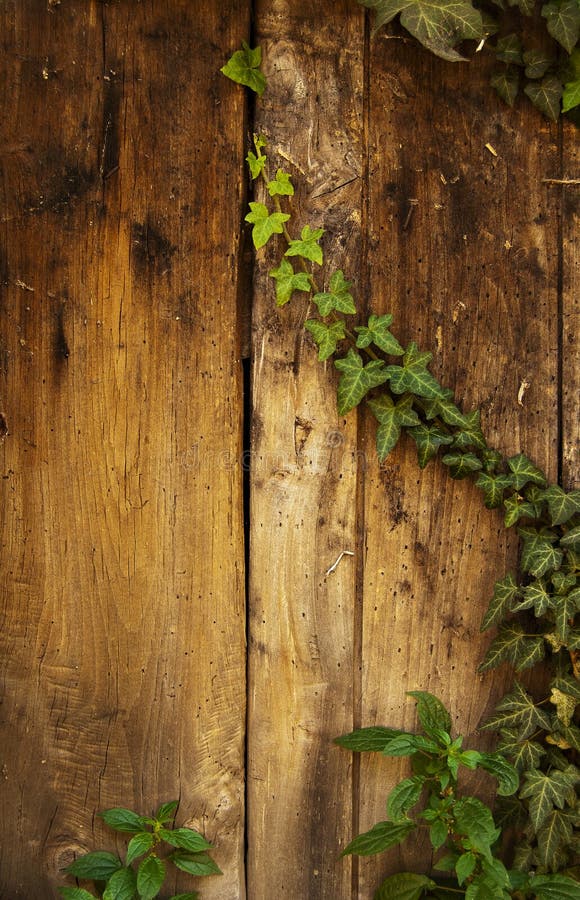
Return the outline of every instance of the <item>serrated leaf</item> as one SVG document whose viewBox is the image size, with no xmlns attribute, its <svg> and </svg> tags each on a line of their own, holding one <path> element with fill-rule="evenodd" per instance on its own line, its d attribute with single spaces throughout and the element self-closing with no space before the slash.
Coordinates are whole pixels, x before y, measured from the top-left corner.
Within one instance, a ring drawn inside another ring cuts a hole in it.
<svg viewBox="0 0 580 900">
<path fill-rule="evenodd" d="M 546 482 L 544 475 L 522 452 L 508 459 L 508 466 L 514 477 L 513 479 L 515 490 L 521 490 L 524 486 L 530 482 L 537 485 L 544 486 Z"/>
<path fill-rule="evenodd" d="M 291 182 L 291 176 L 287 173 L 280 169 L 278 169 L 276 173 L 275 179 L 268 182 L 267 187 L 269 193 L 271 197 L 278 196 L 294 196 L 294 188 Z"/>
<path fill-rule="evenodd" d="M 391 333 L 389 329 L 393 318 L 389 313 L 381 316 L 370 315 L 367 326 L 355 326 L 355 331 L 358 334 L 356 344 L 357 348 L 364 348 L 368 346 L 372 343 L 384 352 L 390 355 L 400 356 L 404 355 L 404 351 L 398 341 Z"/>
<path fill-rule="evenodd" d="M 528 694 L 520 683 L 516 682 L 512 691 L 505 695 L 497 705 L 495 712 L 481 727 L 485 730 L 495 730 L 512 729 L 518 733 L 520 739 L 524 739 L 537 730 L 550 730 L 550 719 L 546 712 L 536 705 L 532 696 Z"/>
<path fill-rule="evenodd" d="M 155 815 L 155 818 L 159 823 L 164 824 L 173 819 L 179 805 L 179 801 L 170 801 L 160 805 Z"/>
<path fill-rule="evenodd" d="M 580 887 L 579 882 L 563 874 L 554 874 L 552 875 L 534 875 L 532 883 L 532 889 L 534 892 L 537 900 L 578 900 L 580 892 Z"/>
<path fill-rule="evenodd" d="M 451 477 L 455 479 L 462 479 L 467 477 L 482 468 L 482 464 L 476 455 L 472 453 L 449 453 L 442 456 L 442 462 L 449 467 L 450 471 Z"/>
<path fill-rule="evenodd" d="M 500 580 L 495 582 L 493 596 L 482 622 L 480 630 L 483 631 L 503 620 L 514 604 L 520 595 L 520 588 L 516 583 L 512 574 L 510 573 Z"/>
<path fill-rule="evenodd" d="M 467 878 L 473 874 L 477 864 L 477 857 L 473 852 L 469 851 L 462 854 L 457 860 L 455 866 L 455 871 L 459 885 L 462 885 Z"/>
<path fill-rule="evenodd" d="M 351 348 L 345 358 L 335 360 L 335 366 L 342 373 L 338 384 L 338 414 L 343 415 L 359 404 L 369 390 L 387 381 L 388 376 L 384 362 L 380 360 L 371 360 L 365 367 L 359 354 Z"/>
<path fill-rule="evenodd" d="M 519 36 L 512 32 L 511 34 L 501 37 L 497 41 L 495 49 L 496 59 L 507 64 L 522 66 L 523 64 L 522 45 Z"/>
<path fill-rule="evenodd" d="M 276 280 L 276 305 L 280 307 L 286 304 L 291 298 L 294 291 L 297 290 L 307 292 L 311 291 L 311 283 L 310 278 L 307 273 L 301 272 L 295 272 L 292 265 L 289 261 L 282 259 L 279 266 L 269 271 L 269 275 Z"/>
<path fill-rule="evenodd" d="M 59 887 L 58 890 L 61 896 L 66 900 L 95 900 L 95 895 L 82 888 L 76 887 Z"/>
<path fill-rule="evenodd" d="M 554 770 L 548 774 L 537 770 L 531 770 L 523 774 L 523 785 L 519 794 L 519 798 L 528 800 L 529 815 L 532 826 L 537 832 L 545 822 L 555 806 L 563 809 L 569 799 L 574 796 L 574 786 L 576 779 L 570 773 Z"/>
<path fill-rule="evenodd" d="M 559 485 L 550 485 L 547 489 L 542 492 L 542 497 L 547 503 L 551 519 L 552 526 L 554 526 L 568 522 L 576 513 L 580 512 L 580 491 L 576 490 L 568 492 L 564 491 Z"/>
<path fill-rule="evenodd" d="M 436 887 L 436 883 L 426 876 L 413 873 L 398 873 L 387 878 L 375 893 L 373 900 L 420 900 L 424 895 L 425 891 Z"/>
<path fill-rule="evenodd" d="M 417 702 L 417 714 L 422 727 L 426 734 L 438 741 L 441 732 L 450 732 L 452 723 L 450 715 L 443 703 L 435 696 L 429 692 L 421 691 L 408 691 L 407 695 L 413 697 Z"/>
<path fill-rule="evenodd" d="M 262 203 L 253 201 L 249 203 L 250 211 L 245 217 L 245 221 L 253 225 L 252 232 L 252 239 L 256 249 L 263 247 L 274 234 L 282 234 L 284 229 L 282 224 L 290 219 L 290 215 L 278 212 L 270 213 L 267 207 Z"/>
<path fill-rule="evenodd" d="M 418 801 L 421 795 L 426 779 L 422 776 L 415 775 L 401 781 L 390 793 L 387 800 L 387 812 L 390 819 L 396 822 L 406 818 L 407 813 Z"/>
<path fill-rule="evenodd" d="M 320 315 L 324 317 L 329 315 L 334 310 L 344 314 L 356 314 L 356 309 L 353 298 L 349 290 L 353 283 L 345 281 L 342 270 L 337 270 L 330 279 L 329 291 L 316 293 L 313 297 L 313 300 L 317 305 Z"/>
<path fill-rule="evenodd" d="M 534 49 L 525 52 L 523 55 L 523 61 L 525 65 L 524 73 L 527 78 L 532 79 L 539 79 L 543 77 L 549 68 L 554 62 L 554 56 L 544 50 Z"/>
<path fill-rule="evenodd" d="M 387 371 L 391 389 L 397 394 L 409 393 L 428 399 L 445 396 L 445 390 L 429 372 L 427 366 L 432 358 L 432 353 L 421 353 L 413 341 L 404 353 L 402 366 L 392 365 L 387 367 Z"/>
<path fill-rule="evenodd" d="M 563 46 L 568 53 L 572 53 L 572 51 L 580 39 L 580 6 L 577 0 L 558 0 L 558 2 L 548 2 L 542 8 L 542 15 L 547 21 L 547 30 L 554 39 Z"/>
<path fill-rule="evenodd" d="M 502 738 L 498 746 L 498 750 L 510 759 L 513 765 L 519 773 L 533 768 L 537 768 L 542 758 L 545 754 L 545 750 L 543 746 L 537 742 L 526 739 L 522 740 L 518 738 L 517 733 L 507 730 L 502 730 Z"/>
<path fill-rule="evenodd" d="M 80 856 L 69 865 L 64 871 L 78 878 L 102 881 L 106 881 L 109 877 L 124 866 L 119 857 L 112 853 L 104 851 L 93 851 Z"/>
<path fill-rule="evenodd" d="M 548 609 L 552 608 L 555 604 L 555 599 L 549 593 L 543 580 L 539 579 L 531 583 L 523 588 L 523 598 L 519 603 L 515 603 L 512 607 L 512 612 L 519 612 L 533 607 L 536 618 L 543 616 Z"/>
<path fill-rule="evenodd" d="M 111 876 L 103 893 L 103 900 L 134 900 L 137 893 L 137 884 L 136 875 L 133 869 L 124 867 L 116 872 Z"/>
<path fill-rule="evenodd" d="M 422 425 L 408 429 L 417 446 L 419 468 L 423 469 L 432 458 L 435 457 L 440 447 L 451 444 L 453 440 L 452 436 L 443 431 L 438 425 Z"/>
<path fill-rule="evenodd" d="M 412 755 L 420 749 L 423 749 L 422 745 L 421 736 L 411 733 L 403 732 L 388 740 L 383 748 L 382 753 L 387 756 L 392 756 L 396 757 Z M 435 744 L 432 751 L 437 752 L 438 748 Z"/>
<path fill-rule="evenodd" d="M 500 626 L 497 635 L 492 642 L 483 661 L 480 665 L 478 671 L 482 672 L 496 667 L 503 662 L 510 662 L 519 671 L 526 669 L 543 659 L 545 655 L 545 647 L 543 635 L 528 635 L 520 622 L 511 622 Z"/>
<path fill-rule="evenodd" d="M 499 753 L 482 754 L 478 765 L 496 777 L 498 784 L 498 795 L 505 797 L 510 796 L 517 791 L 519 784 L 519 777 L 517 769 L 511 764 Z"/>
<path fill-rule="evenodd" d="M 576 525 L 564 534 L 561 538 L 559 542 L 561 546 L 575 550 L 580 550 L 580 525 Z"/>
<path fill-rule="evenodd" d="M 299 256 L 321 265 L 323 261 L 323 252 L 318 242 L 324 233 L 324 228 L 312 229 L 309 225 L 305 225 L 302 229 L 300 239 L 292 239 L 284 256 Z"/>
<path fill-rule="evenodd" d="M 128 866 L 135 860 L 149 851 L 153 846 L 155 842 L 154 836 L 151 832 L 147 831 L 145 832 L 140 832 L 134 835 L 129 842 L 127 849 L 126 866 Z"/>
<path fill-rule="evenodd" d="M 328 324 L 316 319 L 310 319 L 305 322 L 305 327 L 311 334 L 319 348 L 318 357 L 319 361 L 324 361 L 335 353 L 339 341 L 345 338 L 345 327 L 343 322 L 339 321 Z"/>
<path fill-rule="evenodd" d="M 566 642 L 570 628 L 573 624 L 575 614 L 578 609 L 578 600 L 580 597 L 580 589 L 576 589 L 567 595 L 556 597 L 554 604 L 556 635 L 564 642 Z"/>
<path fill-rule="evenodd" d="M 169 857 L 175 866 L 181 870 L 195 876 L 207 876 L 217 874 L 221 874 L 221 870 L 211 857 L 206 853 L 191 853 L 181 850 L 175 850 Z"/>
<path fill-rule="evenodd" d="M 382 752 L 389 740 L 404 733 L 399 730 L 381 726 L 372 726 L 354 730 L 353 732 L 341 736 L 334 739 L 334 743 L 347 749 L 357 752 Z"/>
<path fill-rule="evenodd" d="M 580 105 L 580 78 L 565 83 L 562 98 L 562 112 L 566 113 Z"/>
<path fill-rule="evenodd" d="M 225 65 L 220 70 L 224 75 L 235 82 L 248 87 L 261 96 L 266 88 L 266 78 L 260 70 L 262 58 L 262 52 L 260 47 L 251 49 L 246 42 L 242 40 L 242 49 L 235 52 Z"/>
<path fill-rule="evenodd" d="M 521 567 L 524 572 L 528 572 L 536 578 L 554 571 L 558 569 L 562 563 L 564 553 L 559 548 L 552 546 L 557 539 L 557 535 L 548 528 L 535 528 L 528 525 L 517 530 L 523 540 L 521 559 Z"/>
<path fill-rule="evenodd" d="M 203 836 L 193 829 L 182 827 L 168 831 L 162 831 L 161 836 L 167 843 L 176 848 L 182 849 L 194 853 L 201 852 L 212 848 L 212 846 Z"/>
<path fill-rule="evenodd" d="M 491 812 L 488 807 L 476 798 L 472 797 L 465 797 L 456 801 L 453 809 L 456 825 L 455 831 L 466 835 L 472 848 L 485 855 L 500 833 L 493 819 Z"/>
<path fill-rule="evenodd" d="M 366 856 L 379 853 L 402 842 L 415 828 L 415 824 L 410 820 L 403 823 L 395 823 L 387 821 L 377 823 L 372 829 L 354 838 L 342 852 L 341 856 L 353 854 Z"/>
<path fill-rule="evenodd" d="M 563 85 L 559 78 L 554 75 L 549 75 L 543 78 L 541 82 L 528 82 L 524 89 L 525 93 L 536 107 L 548 118 L 553 121 L 557 121 L 560 113 L 560 105 L 563 92 Z"/>
<path fill-rule="evenodd" d="M 501 99 L 512 108 L 519 92 L 520 80 L 520 76 L 518 70 L 513 67 L 508 67 L 505 69 L 494 73 L 490 78 L 490 85 L 494 88 Z"/>
<path fill-rule="evenodd" d="M 137 887 L 141 900 L 152 900 L 158 895 L 165 878 L 166 868 L 165 864 L 160 858 L 152 854 L 142 861 L 138 868 L 137 875 Z"/>
</svg>

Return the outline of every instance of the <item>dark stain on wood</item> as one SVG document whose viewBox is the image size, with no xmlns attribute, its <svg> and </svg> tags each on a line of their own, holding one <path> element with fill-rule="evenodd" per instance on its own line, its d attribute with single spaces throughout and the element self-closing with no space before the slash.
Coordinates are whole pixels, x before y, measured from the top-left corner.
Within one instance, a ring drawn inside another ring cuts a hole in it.
<svg viewBox="0 0 580 900">
<path fill-rule="evenodd" d="M 162 275 L 171 271 L 172 264 L 171 260 L 177 248 L 148 220 L 144 223 L 135 222 L 132 226 L 131 233 L 132 237 L 131 258 L 133 269 L 136 275 L 145 277 L 151 274 Z"/>
<path fill-rule="evenodd" d="M 54 353 L 58 362 L 67 361 L 70 355 L 70 351 L 65 332 L 64 319 L 64 306 L 60 305 L 56 314 L 56 326 L 54 340 Z"/>
</svg>

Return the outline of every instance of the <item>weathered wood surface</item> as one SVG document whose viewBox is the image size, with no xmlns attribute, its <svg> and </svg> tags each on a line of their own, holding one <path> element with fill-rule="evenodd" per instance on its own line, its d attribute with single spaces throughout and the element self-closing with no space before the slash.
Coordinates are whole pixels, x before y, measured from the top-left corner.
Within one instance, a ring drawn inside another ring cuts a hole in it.
<svg viewBox="0 0 580 900">
<path fill-rule="evenodd" d="M 562 439 L 562 484 L 566 489 L 580 488 L 580 267 L 580 155 L 578 130 L 568 124 L 563 127 L 562 148 L 562 168 L 559 175 L 564 184 L 553 186 L 559 196 L 562 247 L 561 274 L 562 307 L 561 312 L 561 417 Z"/>
<path fill-rule="evenodd" d="M 216 844 L 224 877 L 204 880 L 204 898 L 243 897 L 243 839 L 245 661 L 244 568 L 240 466 L 242 414 L 237 302 L 237 253 L 243 185 L 244 97 L 217 73 L 230 51 L 249 33 L 248 3 L 218 4 L 186 0 L 131 2 L 8 0 L 1 5 L 3 118 L 2 123 L 2 264 L 0 320 L 0 407 L 2 418 L 0 526 L 2 635 L 2 664 L 0 896 L 47 900 L 64 881 L 60 869 L 78 852 L 111 845 L 94 813 L 108 806 L 127 805 L 148 814 L 159 802 L 181 797 L 180 819 L 201 828 Z M 192 880 L 184 876 L 170 886 L 184 889 Z"/>
</svg>

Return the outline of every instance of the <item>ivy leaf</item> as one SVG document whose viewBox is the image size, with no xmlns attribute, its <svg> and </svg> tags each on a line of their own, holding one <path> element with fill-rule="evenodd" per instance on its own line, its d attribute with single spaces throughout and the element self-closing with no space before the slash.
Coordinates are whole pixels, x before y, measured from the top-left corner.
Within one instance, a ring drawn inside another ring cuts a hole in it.
<svg viewBox="0 0 580 900">
<path fill-rule="evenodd" d="M 512 486 L 512 480 L 510 476 L 500 474 L 498 475 L 492 475 L 485 473 L 480 474 L 475 483 L 484 493 L 484 505 L 490 509 L 496 508 L 502 505 L 503 501 L 504 492 Z"/>
<path fill-rule="evenodd" d="M 265 245 L 273 234 L 283 234 L 283 223 L 289 220 L 291 215 L 277 212 L 270 213 L 265 205 L 259 202 L 252 202 L 249 205 L 251 211 L 245 216 L 245 220 L 253 225 L 252 234 L 252 238 L 255 248 L 258 249 Z"/>
<path fill-rule="evenodd" d="M 310 319 L 305 322 L 305 327 L 312 335 L 319 348 L 318 359 L 321 361 L 328 359 L 336 350 L 338 342 L 345 338 L 345 327 L 342 321 L 334 322 L 328 325 L 317 319 Z"/>
<path fill-rule="evenodd" d="M 508 0 L 509 6 L 513 7 L 517 7 L 523 15 L 528 16 L 532 16 L 534 11 L 535 5 L 535 0 Z"/>
<path fill-rule="evenodd" d="M 389 395 L 385 394 L 374 400 L 370 400 L 369 405 L 380 424 L 377 430 L 376 441 L 378 457 L 381 462 L 383 461 L 399 440 L 402 426 L 415 426 L 421 423 L 417 414 L 412 408 L 413 398 L 409 396 L 402 399 L 396 404 Z"/>
<path fill-rule="evenodd" d="M 524 500 L 518 493 L 504 499 L 504 506 L 506 510 L 504 521 L 505 526 L 508 528 L 514 525 L 522 518 L 537 518 L 539 511 L 537 505 L 527 500 Z"/>
<path fill-rule="evenodd" d="M 153 853 L 141 862 L 138 868 L 137 875 L 137 888 L 139 893 L 139 897 L 143 900 L 152 900 L 157 896 L 165 878 L 166 868 L 165 863 Z"/>
<path fill-rule="evenodd" d="M 258 179 L 265 167 L 267 157 L 263 155 L 256 155 L 251 151 L 247 154 L 246 159 L 252 180 Z"/>
<path fill-rule="evenodd" d="M 286 304 L 291 298 L 294 291 L 297 290 L 308 292 L 311 290 L 311 282 L 309 276 L 303 272 L 296 273 L 293 268 L 292 264 L 283 258 L 278 267 L 270 270 L 269 275 L 276 280 L 276 305 L 280 307 Z"/>
<path fill-rule="evenodd" d="M 539 579 L 524 587 L 523 592 L 523 599 L 512 607 L 512 612 L 519 612 L 533 607 L 536 618 L 543 616 L 547 610 L 553 607 L 555 601 L 548 592 L 545 584 L 543 580 Z"/>
<path fill-rule="evenodd" d="M 275 179 L 268 182 L 267 187 L 269 193 L 271 197 L 278 196 L 294 196 L 294 188 L 291 182 L 291 175 L 278 168 Z"/>
<path fill-rule="evenodd" d="M 262 52 L 260 47 L 251 49 L 246 42 L 242 40 L 242 49 L 235 52 L 225 65 L 220 70 L 224 75 L 235 82 L 248 87 L 261 96 L 266 88 L 266 78 L 260 70 L 262 58 Z"/>
<path fill-rule="evenodd" d="M 529 769 L 537 768 L 542 758 L 545 754 L 545 750 L 543 746 L 537 742 L 527 739 L 521 740 L 513 730 L 504 729 L 501 733 L 502 738 L 498 746 L 498 750 L 510 759 L 513 765 L 516 769 L 520 773 Z"/>
<path fill-rule="evenodd" d="M 379 853 L 402 842 L 416 826 L 411 820 L 401 823 L 395 823 L 387 821 L 377 823 L 371 830 L 358 836 L 342 851 L 341 856 L 352 854 L 368 856 Z"/>
<path fill-rule="evenodd" d="M 537 900 L 577 900 L 578 894 L 578 881 L 563 874 L 558 873 L 551 875 L 542 875 L 536 874 L 533 879 L 532 888 L 536 896 Z"/>
<path fill-rule="evenodd" d="M 518 622 L 511 622 L 500 626 L 498 633 L 488 650 L 483 661 L 477 670 L 482 672 L 498 666 L 502 662 L 508 661 L 519 671 L 528 668 L 543 659 L 545 655 L 545 647 L 543 635 L 528 635 L 525 631 L 524 626 Z"/>
<path fill-rule="evenodd" d="M 206 853 L 191 853 L 181 850 L 176 850 L 168 857 L 177 868 L 192 875 L 199 876 L 207 876 L 215 874 L 221 874 L 221 870 L 211 857 Z"/>
<path fill-rule="evenodd" d="M 317 305 L 321 316 L 327 316 L 333 310 L 347 314 L 356 314 L 356 309 L 353 298 L 349 290 L 352 283 L 345 281 L 342 270 L 338 270 L 331 276 L 329 287 L 329 292 L 322 292 L 314 295 L 313 300 Z"/>
<path fill-rule="evenodd" d="M 342 373 L 338 387 L 338 414 L 343 415 L 359 404 L 370 389 L 387 381 L 388 377 L 383 360 L 371 360 L 365 367 L 359 354 L 351 348 L 346 357 L 335 361 L 335 365 Z"/>
<path fill-rule="evenodd" d="M 567 573 L 561 570 L 553 573 L 551 577 L 552 584 L 557 595 L 563 595 L 569 592 L 570 590 L 575 588 L 577 580 L 575 574 L 571 573 Z"/>
<path fill-rule="evenodd" d="M 513 480 L 514 486 L 518 491 L 530 482 L 542 486 L 547 482 L 544 475 L 522 452 L 508 459 L 508 466 L 513 475 Z"/>
<path fill-rule="evenodd" d="M 403 355 L 403 366 L 391 365 L 386 368 L 391 388 L 395 394 L 411 393 L 427 399 L 433 399 L 439 397 L 445 397 L 445 390 L 429 372 L 427 366 L 432 358 L 432 354 L 420 352 L 416 344 L 412 341 Z"/>
<path fill-rule="evenodd" d="M 485 438 L 481 430 L 480 419 L 480 410 L 476 409 L 470 413 L 463 415 L 466 423 L 454 437 L 453 446 L 459 448 L 463 448 L 472 447 L 480 449 L 486 449 L 486 443 Z"/>
<path fill-rule="evenodd" d="M 541 498 L 547 502 L 552 526 L 554 526 L 568 522 L 576 513 L 580 512 L 580 490 L 576 490 L 567 492 L 557 485 L 552 485 L 542 492 Z"/>
<path fill-rule="evenodd" d="M 513 690 L 503 697 L 496 707 L 495 713 L 483 724 L 482 728 L 488 730 L 515 730 L 521 740 L 525 739 L 533 732 L 539 729 L 549 731 L 550 727 L 550 718 L 541 708 L 536 705 L 533 699 L 525 690 L 520 683 L 516 682 Z"/>
<path fill-rule="evenodd" d="M 402 26 L 430 51 L 444 59 L 451 61 L 456 61 L 464 59 L 453 47 L 465 40 L 478 40 L 484 35 L 481 15 L 468 0 L 394 0 L 360 0 L 363 4 L 374 9 L 376 13 L 376 28 L 389 22 L 399 13 Z"/>
<path fill-rule="evenodd" d="M 523 64 L 522 46 L 521 41 L 518 35 L 512 33 L 498 39 L 495 48 L 495 53 L 498 60 L 507 64 L 522 66 Z"/>
<path fill-rule="evenodd" d="M 356 344 L 357 348 L 364 348 L 368 346 L 372 343 L 384 352 L 390 355 L 400 356 L 404 354 L 404 350 L 396 339 L 391 333 L 389 329 L 393 319 L 393 316 L 389 314 L 379 316 L 370 315 L 367 326 L 355 326 L 354 330 L 358 333 Z"/>
<path fill-rule="evenodd" d="M 554 59 L 552 55 L 543 50 L 535 49 L 524 52 L 523 57 L 523 61 L 525 65 L 525 76 L 530 79 L 540 79 L 545 75 L 550 66 L 554 63 Z"/>
<path fill-rule="evenodd" d="M 424 776 L 415 775 L 401 781 L 391 792 L 388 797 L 387 804 L 387 812 L 391 820 L 397 822 L 405 819 L 409 810 L 417 803 L 421 795 L 426 779 Z"/>
<path fill-rule="evenodd" d="M 534 82 L 530 82 L 525 86 L 524 91 L 532 102 L 545 116 L 553 121 L 557 121 L 560 113 L 560 103 L 563 92 L 563 85 L 559 78 L 554 75 L 547 75 L 540 83 Z"/>
<path fill-rule="evenodd" d="M 579 607 L 580 591 L 580 587 L 566 595 L 557 598 L 554 605 L 555 609 L 555 618 L 556 632 L 558 636 L 563 642 L 567 641 L 570 626 L 573 624 L 574 616 Z"/>
<path fill-rule="evenodd" d="M 442 456 L 442 462 L 450 468 L 451 477 L 455 479 L 462 479 L 481 469 L 482 465 L 478 457 L 472 453 L 450 453 Z"/>
<path fill-rule="evenodd" d="M 115 872 L 123 867 L 121 860 L 114 854 L 104 851 L 93 851 L 85 854 L 79 857 L 66 867 L 64 871 L 80 879 L 87 879 L 101 881 L 107 881 Z"/>
<path fill-rule="evenodd" d="M 580 105 L 580 76 L 579 78 L 565 83 L 562 98 L 562 111 L 565 113 L 570 111 L 579 105 Z"/>
<path fill-rule="evenodd" d="M 413 438 L 417 446 L 418 458 L 418 462 L 421 469 L 425 468 L 427 464 L 437 453 L 440 446 L 453 443 L 453 438 L 436 425 L 421 425 L 409 429 L 409 433 Z"/>
<path fill-rule="evenodd" d="M 417 714 L 422 727 L 425 733 L 429 736 L 438 740 L 441 732 L 450 733 L 452 723 L 450 715 L 443 703 L 431 693 L 423 691 L 411 691 L 406 693 L 417 700 Z"/>
<path fill-rule="evenodd" d="M 424 895 L 424 891 L 436 888 L 436 883 L 424 875 L 412 873 L 398 873 L 387 878 L 375 893 L 373 900 L 420 900 Z"/>
<path fill-rule="evenodd" d="M 577 700 L 572 696 L 560 690 L 552 683 L 550 697 L 550 702 L 556 707 L 558 720 L 567 728 L 570 726 L 577 704 Z"/>
<path fill-rule="evenodd" d="M 520 595 L 520 589 L 516 583 L 512 574 L 510 573 L 500 580 L 495 582 L 493 596 L 482 622 L 480 630 L 484 631 L 504 619 L 507 613 L 510 612 L 514 603 Z"/>
<path fill-rule="evenodd" d="M 172 895 L 168 900 L 199 900 L 199 896 L 200 896 L 198 892 L 188 892 Z"/>
<path fill-rule="evenodd" d="M 373 726 L 364 728 L 357 729 L 352 732 L 334 739 L 334 743 L 345 748 L 355 752 L 382 752 L 387 744 L 392 738 L 397 737 L 404 733 L 400 730 L 379 726 Z"/>
<path fill-rule="evenodd" d="M 528 572 L 537 578 L 545 574 L 556 570 L 561 566 L 563 558 L 563 551 L 553 545 L 558 536 L 548 528 L 537 529 L 531 526 L 526 526 L 517 529 L 523 541 L 521 560 L 521 567 L 524 572 Z"/>
<path fill-rule="evenodd" d="M 555 806 L 563 809 L 568 800 L 575 798 L 574 786 L 578 779 L 573 773 L 553 770 L 548 774 L 536 769 L 524 773 L 524 784 L 519 794 L 520 799 L 528 799 L 529 815 L 532 826 L 537 832 L 550 814 Z"/>
<path fill-rule="evenodd" d="M 577 0 L 559 0 L 559 2 L 548 2 L 542 8 L 542 15 L 547 21 L 547 29 L 550 34 L 570 54 L 580 39 L 580 6 Z"/>
<path fill-rule="evenodd" d="M 323 255 L 322 248 L 318 245 L 318 241 L 324 233 L 324 229 L 320 228 L 312 230 L 308 224 L 302 230 L 300 239 L 292 239 L 284 256 L 299 256 L 322 265 L 323 259 Z"/>
<path fill-rule="evenodd" d="M 509 66 L 504 69 L 493 74 L 490 79 L 490 83 L 502 100 L 512 108 L 519 92 L 520 79 L 519 72 L 513 66 Z"/>
<path fill-rule="evenodd" d="M 577 525 L 569 530 L 560 540 L 560 545 L 569 548 L 576 550 L 580 550 L 580 525 Z"/>
</svg>

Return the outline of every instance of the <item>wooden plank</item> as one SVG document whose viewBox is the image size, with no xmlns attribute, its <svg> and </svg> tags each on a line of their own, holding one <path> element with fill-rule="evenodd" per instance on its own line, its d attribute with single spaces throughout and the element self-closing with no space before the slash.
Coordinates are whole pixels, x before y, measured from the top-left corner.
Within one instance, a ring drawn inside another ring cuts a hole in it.
<svg viewBox="0 0 580 900">
<path fill-rule="evenodd" d="M 548 189 L 560 194 L 562 231 L 562 338 L 561 342 L 562 362 L 562 486 L 567 489 L 579 489 L 580 483 L 580 263 L 580 160 L 578 128 L 565 121 L 562 134 L 563 148 L 563 169 L 560 174 L 565 183 L 561 185 L 548 184 Z"/>
<path fill-rule="evenodd" d="M 356 538 L 357 462 L 355 416 L 344 422 L 337 418 L 332 364 L 321 365 L 303 327 L 308 308 L 299 299 L 279 311 L 275 308 L 273 281 L 266 275 L 285 248 L 279 244 L 269 253 L 258 253 L 254 313 L 253 427 L 251 476 L 248 815 L 248 895 L 257 900 L 273 897 L 344 898 L 351 894 L 351 861 L 337 858 L 351 835 L 351 757 L 332 744 L 332 738 L 351 729 L 356 560 L 345 555 L 332 573 L 326 574 L 343 550 L 353 551 Z M 268 89 L 257 106 L 256 130 L 269 138 L 273 173 L 279 164 L 294 176 L 299 189 L 290 230 L 297 235 L 304 224 L 325 226 L 326 275 L 338 267 L 356 270 L 360 254 L 361 180 L 364 148 L 361 143 L 363 14 L 349 3 L 323 2 L 314 11 L 310 2 L 258 2 L 256 41 L 263 47 Z"/>
<path fill-rule="evenodd" d="M 441 63 L 411 44 L 378 36 L 373 42 L 370 63 L 370 149 L 368 270 L 372 311 L 394 313 L 394 330 L 405 343 L 415 339 L 422 349 L 434 351 L 433 370 L 451 388 L 465 411 L 481 405 L 484 430 L 490 443 L 509 455 L 523 449 L 555 479 L 558 458 L 557 387 L 558 279 L 557 207 L 541 180 L 558 162 L 557 130 L 525 104 L 515 112 L 501 105 L 487 87 L 485 71 L 475 85 L 462 66 Z M 515 536 L 505 534 L 500 513 L 486 511 L 473 485 L 451 481 L 441 466 L 433 465 L 420 474 L 414 448 L 405 443 L 381 468 L 369 461 L 365 486 L 365 556 L 362 655 L 362 723 L 415 728 L 414 704 L 405 697 L 406 690 L 429 690 L 452 708 L 454 727 L 473 744 L 481 716 L 489 710 L 511 676 L 503 671 L 480 677 L 475 672 L 490 638 L 478 632 L 495 581 L 515 564 Z M 405 763 L 365 758 L 361 770 L 361 831 L 384 818 L 385 797 L 405 771 Z M 368 898 L 386 874 L 406 869 L 420 871 L 430 867 L 429 841 L 360 862 L 359 897 Z"/>
<path fill-rule="evenodd" d="M 123 804 L 147 813 L 164 800 L 181 798 L 179 819 L 200 828 L 214 842 L 223 877 L 203 880 L 203 898 L 244 897 L 243 838 L 245 662 L 244 569 L 241 482 L 241 373 L 236 302 L 238 237 L 243 188 L 244 95 L 217 72 L 248 31 L 249 4 L 242 0 L 219 5 L 182 0 L 103 4 L 94 0 L 68 0 L 60 5 L 37 0 L 2 3 L 4 113 L 2 146 L 3 192 L 0 406 L 2 417 L 0 528 L 2 633 L 2 838 L 0 842 L 0 895 L 31 900 L 54 897 L 65 866 L 80 852 L 112 844 L 93 814 L 106 807 Z M 192 883 L 185 875 L 168 883 L 171 891 Z"/>
</svg>

